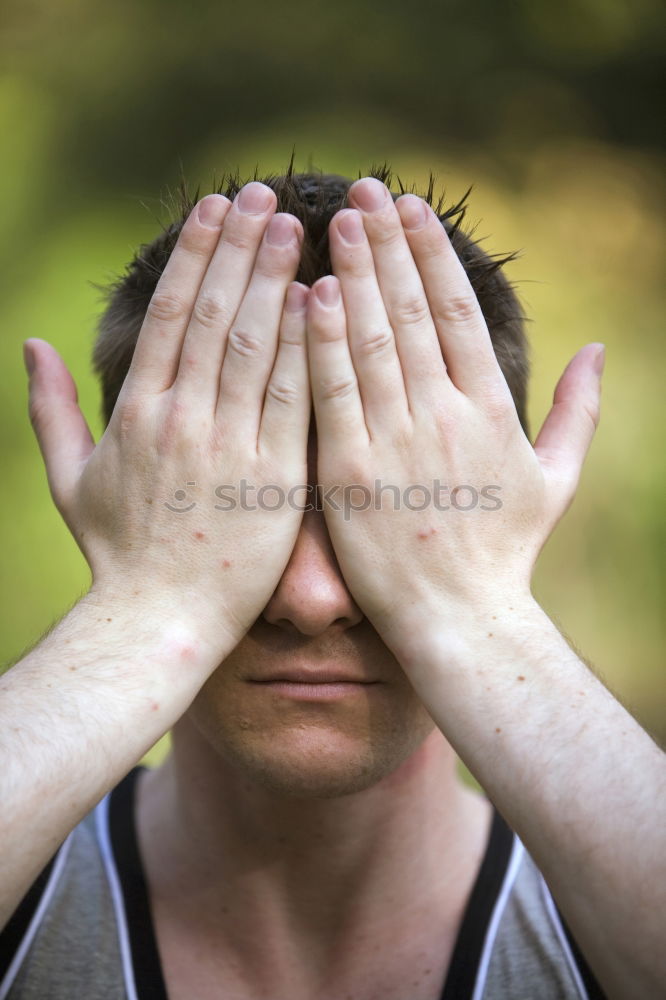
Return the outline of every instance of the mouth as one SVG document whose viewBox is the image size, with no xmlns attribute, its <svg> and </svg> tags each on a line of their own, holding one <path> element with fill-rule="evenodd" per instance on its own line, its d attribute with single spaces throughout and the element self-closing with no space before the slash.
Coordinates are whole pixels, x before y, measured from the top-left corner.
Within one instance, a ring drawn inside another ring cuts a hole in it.
<svg viewBox="0 0 666 1000">
<path fill-rule="evenodd" d="M 291 671 L 275 675 L 269 678 L 253 679 L 250 683 L 275 695 L 303 700 L 333 700 L 365 693 L 380 685 L 379 681 L 360 678 L 326 670 L 308 671 Z"/>
<path fill-rule="evenodd" d="M 322 684 L 348 683 L 355 684 L 371 684 L 380 682 L 365 677 L 346 674 L 338 671 L 332 671 L 327 669 L 313 670 L 309 669 L 301 670 L 296 669 L 278 672 L 265 678 L 251 678 L 252 683 L 268 684 L 275 683 Z"/>
</svg>

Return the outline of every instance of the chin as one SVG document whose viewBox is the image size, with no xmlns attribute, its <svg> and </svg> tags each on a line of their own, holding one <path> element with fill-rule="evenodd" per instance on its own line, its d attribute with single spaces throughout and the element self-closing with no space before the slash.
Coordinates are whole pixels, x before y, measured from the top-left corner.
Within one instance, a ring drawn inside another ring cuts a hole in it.
<svg viewBox="0 0 666 1000">
<path fill-rule="evenodd" d="M 401 705 L 402 711 L 395 713 L 375 713 L 361 720 L 321 717 L 282 720 L 277 725 L 275 719 L 253 719 L 229 710 L 228 703 L 224 713 L 212 712 L 210 703 L 195 703 L 188 714 L 199 736 L 213 753 L 231 779 L 240 779 L 246 788 L 248 782 L 269 792 L 291 799 L 332 799 L 361 792 L 375 785 L 402 765 L 434 730 L 434 724 L 419 702 L 411 706 Z"/>
</svg>

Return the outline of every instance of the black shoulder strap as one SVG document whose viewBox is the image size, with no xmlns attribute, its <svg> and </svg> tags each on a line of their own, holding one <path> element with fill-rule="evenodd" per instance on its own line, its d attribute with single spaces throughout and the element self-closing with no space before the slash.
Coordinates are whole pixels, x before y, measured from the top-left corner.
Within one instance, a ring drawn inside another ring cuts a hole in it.
<svg viewBox="0 0 666 1000">
<path fill-rule="evenodd" d="M 559 908 L 555 905 L 556 910 L 564 931 L 575 962 L 588 995 L 588 1000 L 607 1000 L 607 995 L 603 992 L 575 940 Z"/>
<path fill-rule="evenodd" d="M 467 1000 L 472 996 L 477 976 L 479 964 L 489 923 L 506 875 L 514 842 L 514 835 L 498 811 L 495 808 L 489 839 L 484 857 L 467 904 L 453 952 L 442 995 L 440 1000 Z"/>
<path fill-rule="evenodd" d="M 44 868 L 18 906 L 0 934 L 0 987 L 27 933 L 48 884 L 59 850 Z"/>
<path fill-rule="evenodd" d="M 136 781 L 143 768 L 137 767 L 112 791 L 109 806 L 109 828 L 112 851 L 121 888 L 129 938 L 132 964 L 137 994 L 140 1000 L 167 1000 L 167 994 L 152 917 L 148 888 L 140 854 L 135 821 Z"/>
</svg>

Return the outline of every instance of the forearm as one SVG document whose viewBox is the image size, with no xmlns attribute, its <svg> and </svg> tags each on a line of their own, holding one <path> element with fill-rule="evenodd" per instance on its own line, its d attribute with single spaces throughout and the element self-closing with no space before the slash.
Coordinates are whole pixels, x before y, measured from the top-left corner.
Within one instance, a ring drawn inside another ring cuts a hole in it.
<svg viewBox="0 0 666 1000">
<path fill-rule="evenodd" d="M 187 707 L 215 665 L 213 651 L 195 638 L 194 629 L 169 617 L 130 606 L 105 603 L 91 593 L 82 599 L 37 647 L 0 679 L 0 802 L 0 837 L 3 849 L 0 864 L 0 927 L 4 924 L 29 885 L 72 828 L 174 723 Z"/>
<path fill-rule="evenodd" d="M 407 655 L 409 675 L 441 730 L 524 843 L 544 875 L 596 974 L 611 996 L 656 996 L 660 972 L 663 977 L 664 833 L 666 826 L 666 768 L 662 752 L 573 652 L 538 604 L 528 599 L 521 606 L 498 608 L 459 621 L 456 642 L 434 629 Z"/>
</svg>

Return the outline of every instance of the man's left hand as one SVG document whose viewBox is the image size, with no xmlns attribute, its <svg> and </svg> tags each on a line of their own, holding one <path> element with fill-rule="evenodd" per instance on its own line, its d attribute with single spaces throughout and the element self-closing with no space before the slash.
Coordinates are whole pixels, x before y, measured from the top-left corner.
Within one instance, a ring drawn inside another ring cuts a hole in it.
<svg viewBox="0 0 666 1000">
<path fill-rule="evenodd" d="M 554 403 L 533 448 L 523 431 L 476 296 L 439 219 L 423 200 L 407 194 L 394 201 L 383 183 L 368 177 L 351 186 L 348 201 L 352 208 L 338 212 L 329 229 L 334 276 L 319 279 L 308 299 L 309 365 L 318 432 L 318 480 L 334 501 L 325 506 L 327 524 L 342 574 L 358 604 L 400 660 L 405 636 L 484 610 L 531 600 L 530 579 L 537 554 L 573 498 L 580 472 L 598 421 L 602 347 L 589 343 L 570 361 L 555 390 Z"/>
</svg>

